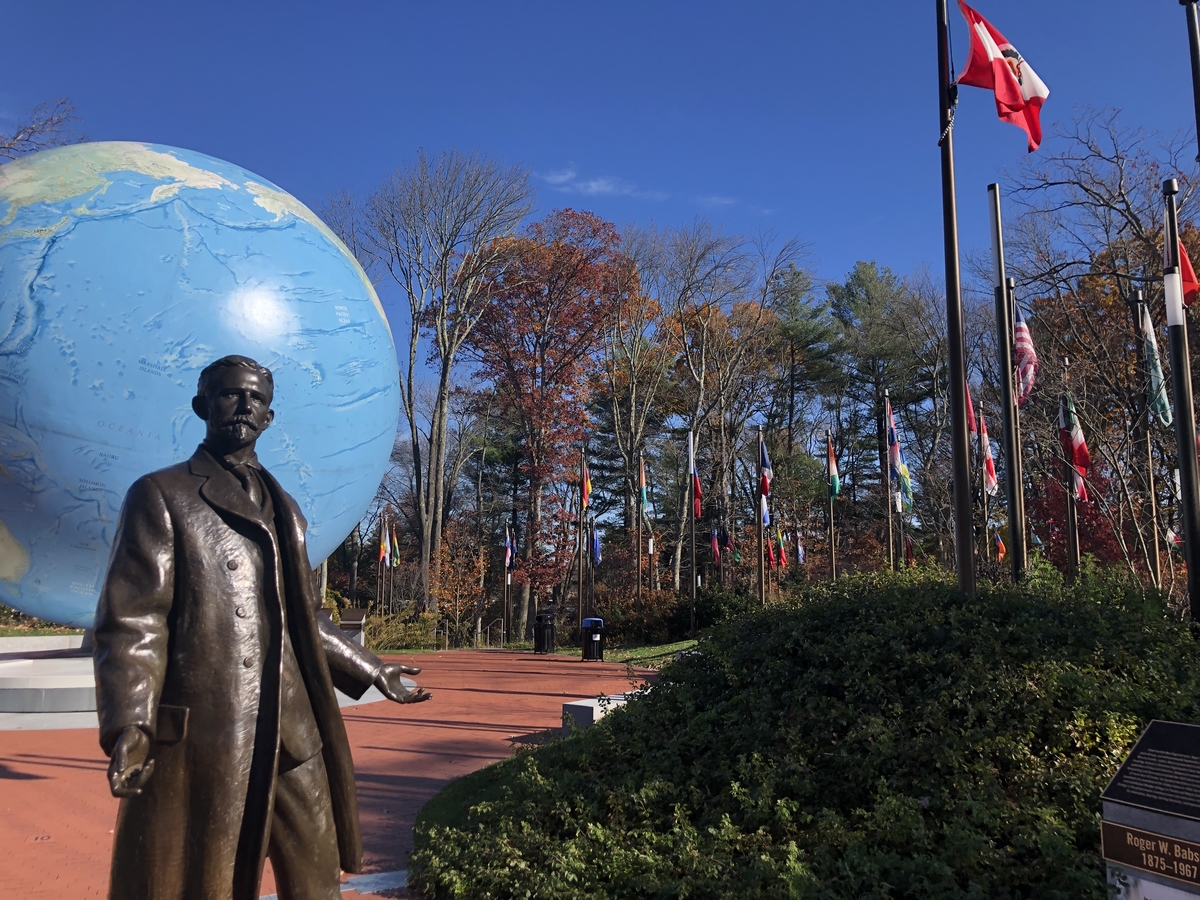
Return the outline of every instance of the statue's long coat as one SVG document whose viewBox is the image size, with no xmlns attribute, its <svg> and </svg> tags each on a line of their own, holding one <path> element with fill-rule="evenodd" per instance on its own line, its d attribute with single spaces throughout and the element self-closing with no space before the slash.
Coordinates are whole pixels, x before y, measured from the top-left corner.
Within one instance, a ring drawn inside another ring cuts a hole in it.
<svg viewBox="0 0 1200 900">
<path fill-rule="evenodd" d="M 276 540 L 236 478 L 200 447 L 191 459 L 135 481 L 125 498 L 95 622 L 95 662 L 101 746 L 109 754 L 122 729 L 135 725 L 151 736 L 155 769 L 141 796 L 122 800 L 115 832 L 109 897 L 119 900 L 256 900 L 268 840 L 279 749 L 281 644 L 284 616 L 317 724 L 328 777 L 342 869 L 358 871 L 362 857 L 352 759 L 333 686 L 360 697 L 378 673 L 379 660 L 347 640 L 318 610 L 305 544 L 306 523 L 294 501 L 266 471 L 261 472 L 274 502 Z"/>
</svg>

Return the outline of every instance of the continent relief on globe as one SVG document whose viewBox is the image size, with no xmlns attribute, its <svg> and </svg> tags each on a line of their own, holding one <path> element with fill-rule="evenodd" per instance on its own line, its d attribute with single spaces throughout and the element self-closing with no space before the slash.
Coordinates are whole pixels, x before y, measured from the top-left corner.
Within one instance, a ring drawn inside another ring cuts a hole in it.
<svg viewBox="0 0 1200 900">
<path fill-rule="evenodd" d="M 337 236 L 304 204 L 258 175 L 204 154 L 157 145 L 110 141 L 56 148 L 0 165 L 0 601 L 39 617 L 82 627 L 90 626 L 123 496 L 136 477 L 189 458 L 204 433 L 189 405 L 202 367 L 231 352 L 254 358 L 274 371 L 276 420 L 257 445 L 260 458 L 298 502 L 309 523 L 309 559 L 317 566 L 360 521 L 382 477 L 393 444 L 399 405 L 395 351 L 384 310 L 365 272 Z"/>
</svg>

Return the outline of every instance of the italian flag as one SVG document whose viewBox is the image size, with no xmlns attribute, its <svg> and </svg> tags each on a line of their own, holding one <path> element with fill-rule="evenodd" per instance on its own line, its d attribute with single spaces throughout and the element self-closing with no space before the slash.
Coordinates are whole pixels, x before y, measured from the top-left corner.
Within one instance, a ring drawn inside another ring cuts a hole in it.
<svg viewBox="0 0 1200 900">
<path fill-rule="evenodd" d="M 1084 478 L 1091 465 L 1090 454 L 1086 444 L 1072 398 L 1070 394 L 1064 394 L 1060 403 L 1059 432 L 1064 456 L 1072 471 L 1072 479 L 1075 498 L 1086 503 L 1088 499 Z"/>
<path fill-rule="evenodd" d="M 840 492 L 841 484 L 838 472 L 837 464 L 831 437 L 827 437 L 827 468 L 829 483 L 831 497 L 836 497 Z"/>
</svg>

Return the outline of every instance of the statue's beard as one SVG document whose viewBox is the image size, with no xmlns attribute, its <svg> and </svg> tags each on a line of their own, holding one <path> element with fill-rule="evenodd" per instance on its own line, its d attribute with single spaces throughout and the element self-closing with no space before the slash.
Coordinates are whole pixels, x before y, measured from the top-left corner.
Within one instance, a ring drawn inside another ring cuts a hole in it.
<svg viewBox="0 0 1200 900">
<path fill-rule="evenodd" d="M 241 447 L 253 443 L 259 435 L 259 430 L 251 416 L 235 416 L 217 426 L 218 431 L 222 438 L 230 444 Z"/>
</svg>

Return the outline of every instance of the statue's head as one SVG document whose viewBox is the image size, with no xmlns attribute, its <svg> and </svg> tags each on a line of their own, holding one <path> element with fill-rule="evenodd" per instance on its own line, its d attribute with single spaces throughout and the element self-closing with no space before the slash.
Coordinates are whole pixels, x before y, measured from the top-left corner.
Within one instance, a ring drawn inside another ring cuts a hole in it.
<svg viewBox="0 0 1200 900">
<path fill-rule="evenodd" d="M 207 424 L 206 442 L 220 452 L 228 454 L 252 445 L 273 420 L 274 414 L 270 407 L 274 389 L 272 372 L 252 359 L 238 355 L 230 355 L 211 363 L 200 373 L 196 395 L 192 402 L 193 411 Z"/>
</svg>

